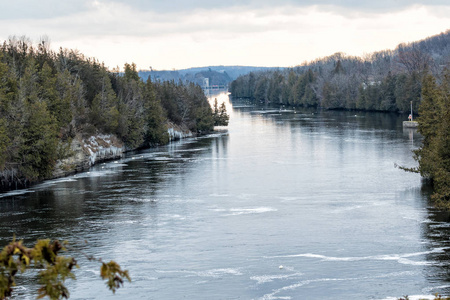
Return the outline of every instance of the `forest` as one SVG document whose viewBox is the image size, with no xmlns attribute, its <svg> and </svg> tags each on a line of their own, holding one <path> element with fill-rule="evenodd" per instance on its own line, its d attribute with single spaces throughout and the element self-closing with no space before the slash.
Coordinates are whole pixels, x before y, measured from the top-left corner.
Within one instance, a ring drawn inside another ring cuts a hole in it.
<svg viewBox="0 0 450 300">
<path fill-rule="evenodd" d="M 250 99 L 255 102 L 308 107 L 321 107 L 327 109 L 340 109 L 401 112 L 410 110 L 410 104 L 412 100 L 414 112 L 418 112 L 421 96 L 422 80 L 426 74 L 432 74 L 438 82 L 442 81 L 444 68 L 449 65 L 450 53 L 450 29 L 443 33 L 417 42 L 398 45 L 395 50 L 385 50 L 368 54 L 363 57 L 348 56 L 343 53 L 336 53 L 327 57 L 304 63 L 298 66 L 281 70 L 254 72 L 239 77 L 230 84 L 230 91 L 233 97 Z"/>
<path fill-rule="evenodd" d="M 115 135 L 125 143 L 126 150 L 168 143 L 167 122 L 183 126 L 194 133 L 205 133 L 213 129 L 215 122 L 212 109 L 200 86 L 193 84 L 170 81 L 160 82 L 144 81 L 139 76 L 134 63 L 124 65 L 124 72 L 110 70 L 97 60 L 87 57 L 75 50 L 61 49 L 57 52 L 50 50 L 49 43 L 43 40 L 36 47 L 25 37 L 12 37 L 0 46 L 0 172 L 11 170 L 17 171 L 16 176 L 32 182 L 47 178 L 51 175 L 57 161 L 70 155 L 70 143 L 77 133 L 87 137 L 98 133 Z"/>
</svg>

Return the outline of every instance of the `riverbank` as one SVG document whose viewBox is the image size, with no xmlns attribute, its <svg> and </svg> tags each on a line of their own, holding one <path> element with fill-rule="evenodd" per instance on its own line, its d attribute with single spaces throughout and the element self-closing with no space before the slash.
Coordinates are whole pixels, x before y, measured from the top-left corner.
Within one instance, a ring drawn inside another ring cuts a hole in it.
<svg viewBox="0 0 450 300">
<path fill-rule="evenodd" d="M 60 178 L 72 175 L 87 170 L 96 164 L 108 161 L 122 158 L 126 152 L 134 151 L 138 149 L 147 148 L 151 146 L 135 148 L 127 148 L 122 140 L 113 134 L 96 134 L 85 138 L 81 134 L 77 134 L 73 139 L 70 146 L 68 157 L 57 162 L 54 170 L 51 176 L 42 179 L 38 181 L 31 182 L 27 179 L 21 176 L 17 167 L 3 170 L 0 174 L 0 192 L 4 192 L 26 188 L 28 188 L 33 185 L 47 180 Z M 169 142 L 186 138 L 190 138 L 196 136 L 185 126 L 168 122 L 166 126 Z"/>
</svg>

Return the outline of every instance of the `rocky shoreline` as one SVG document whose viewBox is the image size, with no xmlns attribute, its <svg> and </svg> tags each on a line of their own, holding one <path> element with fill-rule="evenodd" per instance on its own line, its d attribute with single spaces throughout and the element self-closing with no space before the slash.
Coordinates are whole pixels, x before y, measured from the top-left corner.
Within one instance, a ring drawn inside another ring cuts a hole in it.
<svg viewBox="0 0 450 300">
<path fill-rule="evenodd" d="M 6 169 L 0 172 L 0 192 L 4 192 L 8 191 L 21 189 L 30 187 L 32 185 L 46 180 L 64 177 L 87 170 L 94 165 L 103 162 L 122 158 L 126 152 L 137 150 L 127 148 L 121 140 L 116 136 L 112 134 L 97 134 L 83 139 L 82 134 L 77 134 L 73 139 L 70 148 L 70 156 L 57 162 L 52 176 L 38 182 L 31 182 L 25 178 L 21 178 L 17 168 Z M 179 126 L 175 124 L 167 123 L 167 130 L 169 137 L 169 141 L 173 141 L 196 136 L 184 126 Z"/>
</svg>

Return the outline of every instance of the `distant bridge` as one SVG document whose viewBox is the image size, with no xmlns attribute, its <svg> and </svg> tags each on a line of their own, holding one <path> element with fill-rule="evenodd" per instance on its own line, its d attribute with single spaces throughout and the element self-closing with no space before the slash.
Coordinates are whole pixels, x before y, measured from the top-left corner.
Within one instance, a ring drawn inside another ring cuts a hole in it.
<svg viewBox="0 0 450 300">
<path fill-rule="evenodd" d="M 228 86 L 224 85 L 213 85 L 209 86 L 210 85 L 206 86 L 202 86 L 202 89 L 205 90 L 213 90 L 228 89 Z"/>
</svg>

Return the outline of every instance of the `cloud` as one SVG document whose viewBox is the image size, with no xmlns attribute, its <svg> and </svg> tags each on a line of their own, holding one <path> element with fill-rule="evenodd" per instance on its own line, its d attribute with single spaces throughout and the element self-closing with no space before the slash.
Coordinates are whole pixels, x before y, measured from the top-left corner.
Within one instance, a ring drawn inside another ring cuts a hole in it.
<svg viewBox="0 0 450 300">
<path fill-rule="evenodd" d="M 301 8 L 314 5 L 338 7 L 343 13 L 350 11 L 355 11 L 367 13 L 379 13 L 388 12 L 394 10 L 399 10 L 416 5 L 425 5 L 429 6 L 442 5 L 448 5 L 448 0 L 379 0 L 375 1 L 371 0 L 343 0 L 339 1 L 331 0 L 226 0 L 190 0 L 192 1 L 180 0 L 163 1 L 157 0 L 115 0 L 116 2 L 129 5 L 141 11 L 151 11 L 159 13 L 190 12 L 201 9 L 202 10 L 228 9 L 237 7 L 243 9 L 250 9 L 270 8 L 288 6 Z M 103 3 L 108 3 L 113 2 L 110 0 L 98 0 Z"/>
<path fill-rule="evenodd" d="M 0 3 L 0 20 L 10 20 L 19 19 L 17 20 L 30 19 L 39 20 L 56 17 L 72 15 L 79 12 L 86 11 L 89 9 L 89 1 L 85 0 L 65 0 L 61 1 L 55 0 L 41 0 L 37 1 L 33 0 L 16 0 L 12 1 L 2 0 Z"/>
<path fill-rule="evenodd" d="M 191 13 L 200 10 L 227 10 L 233 8 L 242 10 L 287 7 L 285 6 L 300 8 L 317 5 L 324 7 L 328 7 L 343 14 L 360 13 L 384 13 L 404 9 L 415 5 L 438 6 L 448 6 L 448 0 L 380 0 L 376 1 L 358 0 L 343 0 L 339 1 L 331 0 L 225 0 L 173 0 L 169 1 L 153 0 L 42 0 L 21 0 L 7 1 L 5 0 L 0 2 L 0 20 L 27 19 L 33 19 L 38 20 L 76 15 L 81 12 L 86 12 L 99 5 L 104 6 L 113 5 L 126 6 L 133 10 L 141 12 L 151 12 L 157 14 Z"/>
<path fill-rule="evenodd" d="M 282 15 L 280 19 L 281 10 L 274 14 L 268 11 L 256 10 L 250 10 L 242 11 L 235 8 L 224 10 L 199 10 L 189 14 L 177 12 L 163 15 L 150 11 L 141 11 L 122 3 L 114 2 L 92 2 L 89 10 L 79 11 L 70 17 L 61 16 L 39 20 L 39 22 L 32 20 L 23 20 L 14 23 L 9 20 L 0 20 L 0 25 L 11 29 L 11 34 L 39 36 L 45 33 L 54 40 L 65 40 L 80 37 L 106 37 L 111 36 L 144 37 L 148 38 L 155 37 L 169 37 L 175 35 L 186 34 L 195 39 L 203 39 L 209 36 L 220 36 L 226 38 L 278 29 L 284 27 L 287 21 Z"/>
<path fill-rule="evenodd" d="M 20 19 L 0 19 L 0 39 L 7 39 L 9 35 L 25 35 L 36 41 L 43 35 L 47 35 L 56 49 L 60 46 L 79 50 L 86 55 L 97 57 L 111 67 L 134 61 L 142 68 L 151 65 L 156 68 L 177 68 L 217 64 L 231 64 L 271 66 L 291 66 L 340 51 L 355 55 L 395 47 L 398 43 L 417 40 L 446 30 L 450 20 L 450 6 L 428 6 L 415 4 L 419 1 L 340 1 L 338 7 L 327 0 L 310 1 L 278 0 L 209 1 L 197 0 L 190 1 L 88 0 L 66 0 L 62 1 L 42 0 L 42 8 L 36 7 L 36 16 L 29 9 L 23 12 Z M 11 3 L 10 11 L 19 4 Z M 430 0 L 433 5 L 438 5 L 439 1 Z M 16 0 L 22 4 L 30 1 Z"/>
</svg>

